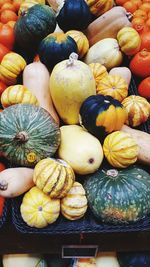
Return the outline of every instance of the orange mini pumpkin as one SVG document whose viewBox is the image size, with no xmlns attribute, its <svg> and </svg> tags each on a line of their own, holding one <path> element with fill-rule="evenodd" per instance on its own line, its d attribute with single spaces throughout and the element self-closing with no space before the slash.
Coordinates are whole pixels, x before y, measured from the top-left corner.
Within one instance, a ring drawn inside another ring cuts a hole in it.
<svg viewBox="0 0 150 267">
<path fill-rule="evenodd" d="M 128 92 L 128 85 L 124 78 L 118 75 L 109 75 L 105 77 L 99 82 L 97 89 L 97 93 L 99 94 L 112 96 L 114 98 L 120 101 L 121 102 L 126 96 L 127 98 Z"/>
</svg>

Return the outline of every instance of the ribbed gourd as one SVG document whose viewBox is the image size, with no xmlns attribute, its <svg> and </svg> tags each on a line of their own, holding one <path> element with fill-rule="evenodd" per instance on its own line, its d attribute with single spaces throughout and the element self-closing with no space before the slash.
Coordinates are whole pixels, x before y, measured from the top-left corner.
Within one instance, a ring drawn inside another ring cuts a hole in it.
<svg viewBox="0 0 150 267">
<path fill-rule="evenodd" d="M 0 145 L 2 154 L 12 163 L 16 165 L 25 166 L 35 166 L 37 162 L 44 158 L 53 156 L 57 149 L 60 143 L 60 131 L 58 125 L 47 111 L 41 107 L 29 104 L 16 104 L 5 109 L 0 114 Z"/>
<path fill-rule="evenodd" d="M 16 83 L 18 75 L 23 71 L 26 65 L 26 62 L 22 56 L 17 53 L 13 52 L 8 52 L 3 58 L 0 65 L 0 80 L 6 84 L 7 85 L 14 85 Z"/>
<path fill-rule="evenodd" d="M 136 165 L 133 165 L 127 168 L 119 170 L 113 169 L 100 169 L 95 173 L 86 177 L 85 176 L 86 180 L 84 184 L 84 187 L 90 208 L 97 219 L 105 223 L 114 224 L 126 224 L 133 223 L 147 216 L 150 212 L 150 175 L 144 170 Z"/>
<path fill-rule="evenodd" d="M 52 198 L 63 198 L 68 192 L 72 186 L 75 180 L 75 175 L 73 169 L 64 161 L 59 159 L 47 158 L 38 162 L 34 169 L 33 180 L 37 187 Z"/>
<path fill-rule="evenodd" d="M 123 105 L 126 111 L 128 116 L 127 117 L 126 124 L 134 127 L 138 126 L 143 123 L 149 118 L 150 114 L 150 105 L 148 101 L 143 97 L 134 95 L 130 95 L 122 101 L 122 105 Z"/>
<path fill-rule="evenodd" d="M 106 67 L 99 63 L 92 63 L 90 64 L 89 65 L 90 69 L 91 68 L 96 84 L 96 90 L 97 88 L 99 83 L 102 79 L 108 75 L 108 73 Z"/>
<path fill-rule="evenodd" d="M 58 199 L 52 199 L 35 186 L 36 187 L 33 187 L 24 195 L 20 208 L 21 215 L 23 219 L 29 226 L 38 228 L 42 228 L 46 227 L 49 224 L 51 224 L 55 222 L 59 216 L 60 212 L 60 200 Z"/>
<path fill-rule="evenodd" d="M 126 112 L 122 105 L 119 101 L 115 99 L 110 96 L 97 95 L 95 96 L 91 96 L 89 97 L 82 103 L 79 114 L 80 125 L 86 129 L 88 131 L 99 139 L 103 141 L 107 134 L 121 129 L 126 120 L 127 116 Z"/>
<path fill-rule="evenodd" d="M 91 13 L 97 17 L 101 16 L 103 14 L 109 10 L 113 7 L 114 1 L 112 0 L 86 0 L 87 3 L 90 9 Z"/>
<path fill-rule="evenodd" d="M 82 218 L 86 212 L 87 208 L 87 199 L 85 195 L 85 191 L 83 187 L 79 182 L 75 182 L 66 196 L 61 201 L 61 212 L 64 217 L 70 220 L 76 220 Z"/>
<path fill-rule="evenodd" d="M 22 85 L 18 84 L 16 85 L 7 87 L 3 93 L 2 92 L 1 99 L 1 103 L 4 109 L 12 105 L 21 103 L 24 104 L 29 104 L 38 105 L 38 101 L 36 97 L 32 94 L 30 90 L 29 90 L 25 87 Z"/>
<path fill-rule="evenodd" d="M 137 160 L 139 149 L 139 148 L 135 141 L 131 136 L 130 134 L 124 132 L 118 131 L 117 131 L 110 134 L 106 137 L 104 141 L 103 148 L 104 154 L 109 163 L 114 167 L 121 168 L 125 168 L 132 164 L 134 164 Z"/>
<path fill-rule="evenodd" d="M 87 52 L 89 48 L 89 42 L 87 38 L 84 33 L 80 32 L 82 31 L 73 30 L 69 30 L 71 31 L 67 31 L 66 34 L 70 36 L 74 39 L 77 44 L 78 51 L 77 52 L 79 56 L 79 58 L 83 58 L 83 57 Z"/>
<path fill-rule="evenodd" d="M 120 47 L 122 51 L 123 52 L 127 55 L 129 55 L 131 56 L 137 53 L 140 49 L 141 43 L 141 39 L 139 34 L 134 28 L 130 27 L 123 27 L 117 34 L 117 39 Z"/>
<path fill-rule="evenodd" d="M 119 75 L 112 75 L 108 74 L 110 75 L 106 76 L 102 79 L 100 81 L 97 87 L 97 93 L 100 94 L 105 95 L 109 95 L 121 102 L 127 97 L 128 93 L 128 85 L 124 78 L 123 78 Z"/>
</svg>

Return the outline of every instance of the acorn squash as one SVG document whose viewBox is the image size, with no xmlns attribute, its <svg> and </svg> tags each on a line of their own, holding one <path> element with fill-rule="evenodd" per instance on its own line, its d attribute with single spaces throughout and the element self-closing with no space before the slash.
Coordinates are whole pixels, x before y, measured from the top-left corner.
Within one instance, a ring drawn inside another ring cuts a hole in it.
<svg viewBox="0 0 150 267">
<path fill-rule="evenodd" d="M 40 41 L 55 30 L 56 24 L 56 17 L 54 12 L 52 8 L 46 5 L 38 4 L 37 4 L 29 8 L 25 14 L 23 13 L 19 18 L 15 25 L 14 30 L 16 42 L 21 47 L 25 49 L 31 49 L 31 46 L 35 48 L 39 45 Z"/>
<path fill-rule="evenodd" d="M 51 70 L 56 64 L 64 60 L 69 58 L 70 54 L 73 52 L 77 53 L 78 47 L 77 49 L 77 45 L 74 39 L 64 33 L 56 32 L 58 33 L 52 33 L 42 40 L 38 48 L 38 52 L 39 56 L 41 62 L 46 65 L 47 68 Z"/>
<path fill-rule="evenodd" d="M 127 117 L 126 112 L 122 105 L 119 101 L 115 99 L 110 96 L 97 95 L 95 96 L 91 96 L 86 99 L 82 104 L 80 109 L 79 116 L 80 124 L 92 134 L 98 138 L 98 139 L 103 140 L 105 136 L 113 131 L 115 131 L 120 130 L 123 125 L 125 122 Z"/>
<path fill-rule="evenodd" d="M 86 177 L 87 178 L 84 184 L 84 187 L 88 201 L 90 207 L 94 215 L 100 220 L 106 223 L 117 224 L 126 224 L 135 222 L 147 216 L 150 212 L 150 175 L 146 171 L 135 165 L 122 170 L 108 169 L 100 169 L 95 173 Z"/>
<path fill-rule="evenodd" d="M 50 114 L 44 109 L 40 107 L 28 104 L 17 104 L 4 109 L 4 111 L 0 113 L 0 145 L 2 153 L 9 160 L 17 165 L 26 166 L 35 166 L 36 163 L 42 159 L 48 157 L 53 156 L 57 149 L 59 145 L 60 141 L 60 131 L 58 125 L 54 121 Z"/>
<path fill-rule="evenodd" d="M 65 32 L 69 30 L 77 30 L 81 31 L 87 28 L 90 23 L 92 20 L 92 14 L 90 11 L 89 7 L 86 2 L 85 0 L 66 0 L 64 3 L 57 16 L 57 22 L 60 28 Z"/>
</svg>

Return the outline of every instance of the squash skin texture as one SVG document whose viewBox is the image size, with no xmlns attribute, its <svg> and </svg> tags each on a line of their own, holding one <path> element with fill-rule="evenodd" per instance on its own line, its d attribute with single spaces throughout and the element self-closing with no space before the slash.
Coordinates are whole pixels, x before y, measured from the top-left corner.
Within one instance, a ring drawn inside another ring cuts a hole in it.
<svg viewBox="0 0 150 267">
<path fill-rule="evenodd" d="M 21 47 L 25 49 L 31 49 L 31 43 L 32 45 L 32 49 L 33 47 L 37 48 L 41 40 L 54 31 L 56 26 L 56 17 L 54 12 L 53 9 L 46 5 L 42 5 L 39 4 L 32 6 L 28 11 L 26 15 L 19 18 L 15 25 L 14 30 L 16 42 Z"/>
<path fill-rule="evenodd" d="M 76 174 L 77 173 L 83 175 L 95 172 L 100 166 L 103 160 L 103 152 L 101 144 L 98 139 L 86 131 L 80 126 L 76 125 L 66 125 L 61 127 L 60 126 L 61 136 L 61 142 L 59 147 L 58 152 L 59 157 L 67 162 L 72 167 Z"/>
<path fill-rule="evenodd" d="M 32 227 L 41 228 L 45 227 L 49 224 L 51 224 L 55 222 L 59 216 L 60 210 L 60 200 L 58 199 L 50 199 L 49 196 L 45 195 L 42 191 L 35 186 L 36 187 L 32 187 L 24 196 L 20 207 L 21 215 L 23 219 L 28 225 Z"/>
<path fill-rule="evenodd" d="M 95 96 L 91 96 L 86 99 L 82 104 L 80 110 L 80 125 L 84 127 L 88 131 L 99 139 L 103 141 L 107 134 L 121 129 L 126 120 L 127 116 L 126 112 L 122 105 L 119 101 L 115 99 L 110 96 L 97 95 Z"/>
<path fill-rule="evenodd" d="M 6 90 L 2 93 L 1 97 L 1 101 L 3 108 L 5 108 L 12 105 L 21 103 L 24 104 L 28 104 L 39 105 L 37 98 L 25 87 L 22 85 L 21 85 L 17 84 L 19 85 L 10 86 L 6 88 Z"/>
<path fill-rule="evenodd" d="M 77 45 L 75 41 L 72 37 L 68 36 L 64 33 L 52 33 L 42 40 L 38 48 L 38 52 L 40 59 L 40 60 L 48 69 L 52 70 L 55 65 L 60 62 L 66 59 L 68 59 L 71 53 L 77 53 Z"/>
<path fill-rule="evenodd" d="M 134 140 L 130 135 L 131 134 L 124 133 L 120 131 L 117 131 L 110 134 L 106 137 L 104 141 L 103 148 L 104 154 L 109 163 L 114 167 L 121 168 L 125 168 L 132 164 L 133 164 L 137 161 L 138 151 L 139 153 L 139 148 L 135 141 Z"/>
<path fill-rule="evenodd" d="M 79 110 L 82 103 L 88 96 L 96 94 L 95 81 L 92 73 L 90 69 L 86 64 L 82 62 L 74 59 L 71 65 L 69 60 L 64 60 L 56 65 L 53 70 L 50 77 L 50 90 L 53 102 L 58 113 L 61 119 L 67 124 L 79 124 Z"/>
<path fill-rule="evenodd" d="M 100 169 L 95 173 L 91 175 L 86 177 L 87 178 L 84 184 L 84 187 L 88 201 L 90 207 L 93 213 L 97 218 L 105 223 L 115 224 L 126 224 L 135 222 L 147 216 L 150 212 L 150 182 L 149 175 L 147 172 L 135 165 L 134 165 L 122 170 L 109 170 L 105 169 L 101 170 Z"/>
<path fill-rule="evenodd" d="M 18 75 L 22 72 L 26 65 L 26 62 L 22 56 L 17 53 L 13 52 L 8 52 L 3 58 L 0 65 L 0 80 L 4 82 L 5 84 L 10 85 L 14 85 L 16 83 Z"/>
<path fill-rule="evenodd" d="M 2 153 L 10 162 L 20 166 L 29 167 L 35 166 L 38 161 L 44 158 L 48 157 L 53 156 L 57 149 L 60 143 L 60 131 L 58 126 L 54 120 L 48 112 L 43 108 L 28 104 L 17 104 L 4 109 L 4 111 L 0 113 L 0 145 Z"/>
<path fill-rule="evenodd" d="M 46 194 L 50 196 L 50 198 L 61 198 L 65 197 L 68 192 L 71 188 L 75 180 L 75 175 L 72 168 L 65 161 L 58 159 L 47 158 L 38 162 L 34 169 L 34 171 L 33 180 L 37 187 L 41 190 Z"/>
<path fill-rule="evenodd" d="M 128 118 L 127 116 L 126 124 L 131 126 L 134 127 L 138 126 L 142 123 L 143 123 L 148 120 L 148 119 L 150 115 L 150 105 L 148 101 L 143 97 L 134 95 L 130 95 L 132 96 L 129 96 L 122 101 L 122 103 L 127 112 Z"/>
<path fill-rule="evenodd" d="M 108 74 L 110 75 L 106 76 L 101 80 L 100 81 L 97 87 L 97 94 L 108 95 L 112 96 L 115 100 L 116 99 L 121 102 L 127 97 L 128 93 L 128 85 L 124 78 L 123 78 L 119 75 L 112 75 Z"/>
<path fill-rule="evenodd" d="M 60 203 L 61 207 L 61 212 L 65 218 L 69 219 L 70 220 L 76 220 L 82 218 L 86 212 L 87 208 L 87 199 L 85 195 L 85 191 L 82 185 L 78 182 L 74 182 L 74 183 L 67 195 L 62 199 Z"/>
<path fill-rule="evenodd" d="M 122 62 L 123 58 L 122 52 L 120 50 L 119 45 L 116 39 L 112 38 L 104 38 L 104 39 L 99 41 L 92 46 L 91 46 L 86 55 L 84 59 L 84 62 L 87 64 L 95 63 L 99 63 L 103 65 L 108 69 L 106 70 L 110 70 L 111 68 L 119 66 Z"/>
<path fill-rule="evenodd" d="M 92 20 L 92 14 L 90 11 L 89 7 L 85 1 L 86 0 L 66 0 L 63 6 L 60 10 L 57 16 L 57 22 L 60 28 L 65 32 L 71 30 L 77 30 L 81 31 L 86 29 Z"/>
<path fill-rule="evenodd" d="M 134 28 L 130 27 L 124 27 L 118 32 L 117 37 L 117 39 L 120 47 L 121 47 L 122 52 L 123 52 L 127 55 L 133 55 L 137 53 L 140 49 L 141 43 L 141 39 L 139 34 Z"/>
</svg>

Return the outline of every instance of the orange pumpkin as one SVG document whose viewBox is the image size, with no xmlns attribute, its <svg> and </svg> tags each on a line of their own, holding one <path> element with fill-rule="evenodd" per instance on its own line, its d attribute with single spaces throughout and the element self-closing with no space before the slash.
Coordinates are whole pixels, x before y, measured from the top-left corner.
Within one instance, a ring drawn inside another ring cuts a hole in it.
<svg viewBox="0 0 150 267">
<path fill-rule="evenodd" d="M 125 98 L 127 97 L 128 93 L 128 85 L 124 78 L 118 75 L 109 75 L 105 77 L 99 82 L 97 89 L 97 93 L 100 94 L 105 95 L 109 95 L 113 97 L 115 99 L 119 100 L 120 102 Z"/>
</svg>

